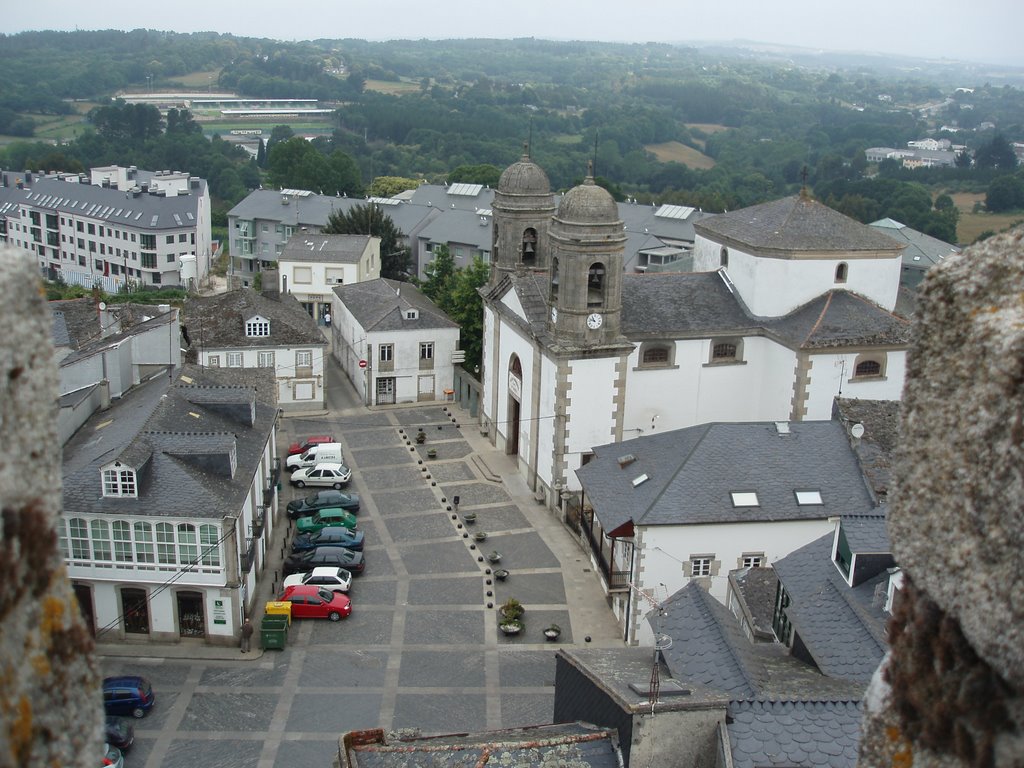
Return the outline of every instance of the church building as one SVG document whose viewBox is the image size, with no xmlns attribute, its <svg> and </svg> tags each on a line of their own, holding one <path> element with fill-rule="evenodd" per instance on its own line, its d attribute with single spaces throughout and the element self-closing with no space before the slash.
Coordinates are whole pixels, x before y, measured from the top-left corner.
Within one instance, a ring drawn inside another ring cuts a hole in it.
<svg viewBox="0 0 1024 768">
<path fill-rule="evenodd" d="M 712 422 L 829 420 L 834 397 L 899 400 L 903 386 L 910 322 L 894 313 L 902 264 L 900 243 L 802 194 L 701 220 L 695 226 L 694 273 L 625 273 L 624 229 L 614 198 L 589 176 L 556 201 L 545 172 L 526 154 L 502 173 L 493 201 L 492 274 L 485 289 L 481 422 L 493 442 L 516 458 L 530 486 L 550 507 L 581 487 L 574 471 L 590 459 L 592 447 L 652 433 Z"/>
</svg>

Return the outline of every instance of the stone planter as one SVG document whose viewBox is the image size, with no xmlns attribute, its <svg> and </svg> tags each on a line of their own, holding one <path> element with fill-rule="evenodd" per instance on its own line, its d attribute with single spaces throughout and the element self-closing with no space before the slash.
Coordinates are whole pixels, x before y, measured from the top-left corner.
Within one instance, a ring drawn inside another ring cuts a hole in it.
<svg viewBox="0 0 1024 768">
<path fill-rule="evenodd" d="M 553 624 L 542 630 L 547 641 L 554 641 L 558 639 L 561 633 L 561 628 L 557 624 Z"/>
<path fill-rule="evenodd" d="M 463 519 L 466 524 L 472 524 L 476 522 L 477 517 L 476 513 L 471 512 L 463 515 Z"/>
<path fill-rule="evenodd" d="M 437 450 L 433 448 L 427 450 L 427 457 L 430 459 L 436 459 L 437 457 Z"/>
<path fill-rule="evenodd" d="M 493 573 L 494 577 L 499 581 L 505 581 L 509 577 L 510 573 L 507 569 L 496 569 Z"/>
<path fill-rule="evenodd" d="M 496 563 L 500 562 L 502 556 L 499 552 L 495 550 L 487 555 L 487 560 L 492 563 Z"/>
<path fill-rule="evenodd" d="M 499 629 L 506 635 L 510 636 L 519 634 L 523 629 L 523 625 L 520 619 L 502 619 L 499 625 Z"/>
<path fill-rule="evenodd" d="M 478 531 L 472 536 L 477 542 L 481 542 L 487 539 L 488 534 L 483 531 Z"/>
</svg>

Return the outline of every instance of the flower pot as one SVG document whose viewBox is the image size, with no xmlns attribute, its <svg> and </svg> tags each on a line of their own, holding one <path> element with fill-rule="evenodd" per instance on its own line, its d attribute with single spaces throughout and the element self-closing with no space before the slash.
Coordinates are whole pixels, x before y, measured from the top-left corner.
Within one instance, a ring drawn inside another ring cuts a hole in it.
<svg viewBox="0 0 1024 768">
<path fill-rule="evenodd" d="M 476 513 L 467 513 L 463 515 L 463 519 L 466 524 L 472 524 L 476 522 L 477 517 Z"/>
<path fill-rule="evenodd" d="M 474 534 L 474 539 L 479 542 L 486 540 L 488 534 L 483 531 L 479 531 Z"/>
<path fill-rule="evenodd" d="M 500 622 L 499 627 L 502 632 L 506 635 L 517 635 L 523 630 L 523 623 L 518 619 L 505 619 Z"/>
<path fill-rule="evenodd" d="M 492 563 L 496 563 L 500 562 L 501 558 L 501 554 L 497 551 L 493 551 L 487 555 L 488 561 Z"/>
<path fill-rule="evenodd" d="M 493 573 L 494 577 L 499 581 L 505 581 L 511 573 L 506 569 L 496 569 Z"/>
<path fill-rule="evenodd" d="M 437 458 L 437 450 L 432 448 L 433 449 L 428 449 L 427 454 L 428 458 L 433 459 Z"/>
<path fill-rule="evenodd" d="M 561 633 L 561 630 L 559 626 L 553 624 L 543 630 L 545 637 L 548 641 L 552 641 L 557 640 Z"/>
</svg>

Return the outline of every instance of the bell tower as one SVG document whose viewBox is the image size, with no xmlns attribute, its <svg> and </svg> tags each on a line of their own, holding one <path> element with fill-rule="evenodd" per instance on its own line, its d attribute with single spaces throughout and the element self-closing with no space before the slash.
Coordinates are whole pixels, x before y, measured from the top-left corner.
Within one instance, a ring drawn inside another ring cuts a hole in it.
<svg viewBox="0 0 1024 768">
<path fill-rule="evenodd" d="M 549 227 L 555 208 L 554 199 L 546 173 L 529 158 L 528 145 L 524 145 L 524 155 L 501 174 L 492 204 L 492 239 L 491 284 L 497 283 L 503 275 L 520 269 L 533 270 L 548 270 L 550 263 Z"/>
<path fill-rule="evenodd" d="M 623 223 L 619 217 L 617 206 L 610 193 L 595 183 L 591 172 L 582 184 L 570 190 L 563 196 L 550 228 L 551 255 L 550 278 L 550 327 L 559 343 L 581 346 L 605 345 L 618 342 L 621 332 L 621 300 L 625 237 Z"/>
</svg>

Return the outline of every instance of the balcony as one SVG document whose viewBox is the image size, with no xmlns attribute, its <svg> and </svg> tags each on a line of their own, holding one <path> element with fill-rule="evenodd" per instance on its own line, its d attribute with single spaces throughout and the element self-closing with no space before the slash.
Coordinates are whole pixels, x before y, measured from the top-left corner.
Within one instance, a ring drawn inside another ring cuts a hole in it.
<svg viewBox="0 0 1024 768">
<path fill-rule="evenodd" d="M 281 461 L 280 457 L 275 457 L 272 461 L 270 476 L 270 484 L 276 488 L 280 480 L 281 472 Z"/>
<path fill-rule="evenodd" d="M 246 550 L 243 554 L 241 560 L 241 573 L 249 573 L 253 567 L 256 554 L 256 539 L 252 537 L 247 537 L 246 542 Z"/>
<path fill-rule="evenodd" d="M 260 538 L 262 535 L 265 527 L 267 514 L 269 511 L 269 505 L 256 507 L 257 512 L 250 529 L 251 536 L 253 540 Z"/>
</svg>

